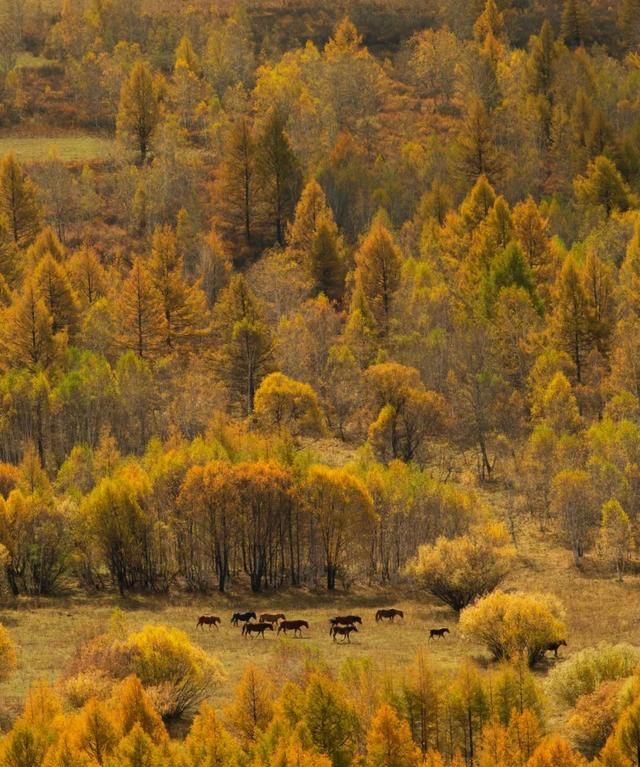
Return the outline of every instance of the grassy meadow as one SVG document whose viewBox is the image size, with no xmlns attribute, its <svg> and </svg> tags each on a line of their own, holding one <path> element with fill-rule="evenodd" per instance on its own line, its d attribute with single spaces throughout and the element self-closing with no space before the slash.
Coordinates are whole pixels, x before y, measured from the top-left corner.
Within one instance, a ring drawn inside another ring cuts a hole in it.
<svg viewBox="0 0 640 767">
<path fill-rule="evenodd" d="M 10 152 L 14 155 L 19 162 L 32 163 L 45 161 L 51 154 L 55 154 L 63 161 L 69 163 L 88 163 L 107 158 L 113 151 L 114 143 L 111 139 L 85 134 L 63 135 L 50 137 L 34 136 L 0 136 L 0 156 Z"/>
<path fill-rule="evenodd" d="M 229 594 L 204 597 L 176 593 L 169 597 L 132 597 L 123 600 L 114 595 L 21 601 L 11 608 L 0 609 L 0 621 L 8 628 L 19 649 L 19 670 L 0 687 L 0 699 L 8 712 L 16 713 L 30 685 L 38 679 L 58 679 L 72 659 L 76 648 L 107 628 L 115 607 L 124 611 L 128 631 L 134 631 L 149 623 L 169 625 L 184 630 L 192 641 L 220 660 L 226 675 L 225 683 L 216 693 L 214 701 L 222 706 L 230 697 L 247 661 L 251 661 L 282 678 L 307 653 L 319 658 L 335 671 L 346 658 L 371 659 L 382 671 L 393 673 L 410 665 L 420 650 L 426 650 L 440 670 L 451 671 L 463 660 L 470 657 L 484 669 L 491 665 L 486 649 L 461 637 L 454 612 L 428 595 L 404 589 L 363 588 L 334 594 L 293 589 L 259 597 L 246 590 L 233 589 Z M 568 552 L 557 546 L 550 546 L 550 539 L 528 525 L 518 533 L 519 560 L 517 568 L 505 583 L 503 588 L 554 593 L 565 606 L 568 647 L 562 648 L 557 662 L 551 657 L 535 671 L 541 682 L 552 667 L 579 650 L 605 641 L 638 643 L 640 621 L 639 578 L 635 575 L 627 576 L 622 584 L 590 571 L 588 562 L 583 572 L 576 571 Z M 285 613 L 288 618 L 305 618 L 311 626 L 302 639 L 286 638 L 267 633 L 267 639 L 243 639 L 240 628 L 231 627 L 230 616 L 235 609 Z M 328 634 L 328 618 L 335 614 L 360 613 L 364 622 L 351 644 L 333 643 Z M 397 606 L 405 611 L 405 621 L 375 624 L 375 610 L 385 606 Z M 195 630 L 196 618 L 201 614 L 219 614 L 222 618 L 222 627 Z M 448 626 L 452 633 L 444 640 L 429 641 L 428 628 Z M 563 729 L 563 718 L 560 711 L 547 712 L 554 728 Z"/>
</svg>

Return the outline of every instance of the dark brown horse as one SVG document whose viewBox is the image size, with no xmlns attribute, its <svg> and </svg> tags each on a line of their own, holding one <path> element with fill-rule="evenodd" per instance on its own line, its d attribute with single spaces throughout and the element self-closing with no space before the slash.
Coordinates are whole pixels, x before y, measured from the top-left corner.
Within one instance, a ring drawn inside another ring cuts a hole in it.
<svg viewBox="0 0 640 767">
<path fill-rule="evenodd" d="M 346 626 L 352 626 L 355 624 L 362 624 L 362 620 L 360 616 L 354 615 L 349 615 L 345 616 L 339 616 L 328 619 L 332 627 L 341 625 Z"/>
<path fill-rule="evenodd" d="M 429 639 L 440 638 L 444 638 L 446 634 L 450 633 L 449 629 L 445 627 L 445 628 L 434 629 L 430 629 Z"/>
<path fill-rule="evenodd" d="M 333 636 L 333 641 L 335 642 L 338 635 L 343 636 L 342 642 L 346 641 L 351 644 L 350 637 L 350 633 L 359 631 L 355 625 L 347 625 L 343 626 L 337 625 L 333 625 L 330 629 L 330 636 Z"/>
<path fill-rule="evenodd" d="M 257 634 L 265 638 L 265 631 L 268 630 L 273 631 L 274 629 L 272 623 L 248 623 L 248 622 L 243 625 L 242 633 L 245 637 L 249 636 L 253 637 L 253 634 Z"/>
<path fill-rule="evenodd" d="M 562 639 L 547 644 L 545 649 L 545 653 L 550 651 L 554 652 L 554 657 L 557 658 L 558 656 L 558 651 L 561 646 L 567 646 L 566 640 Z"/>
<path fill-rule="evenodd" d="M 393 623 L 396 617 L 404 618 L 404 614 L 403 611 L 395 608 L 391 608 L 389 609 L 380 609 L 376 612 L 375 619 L 377 623 L 384 619 L 388 619 Z"/>
<path fill-rule="evenodd" d="M 206 625 L 211 628 L 213 626 L 217 628 L 221 622 L 221 618 L 217 616 L 203 616 L 205 615 L 199 617 L 197 622 L 196 629 L 200 627 L 202 628 Z"/>
<path fill-rule="evenodd" d="M 278 627 L 277 634 L 279 635 L 281 631 L 286 635 L 289 630 L 294 630 L 294 636 L 302 636 L 301 630 L 303 627 L 309 629 L 309 625 L 307 621 L 303 620 L 283 620 Z"/>
<path fill-rule="evenodd" d="M 286 620 L 286 616 L 282 613 L 272 614 L 264 613 L 259 616 L 259 622 L 277 623 L 281 620 Z"/>
<path fill-rule="evenodd" d="M 252 619 L 256 620 L 256 612 L 249 612 L 241 613 L 237 612 L 232 615 L 231 622 L 233 625 L 237 625 L 240 623 L 245 623 Z"/>
</svg>

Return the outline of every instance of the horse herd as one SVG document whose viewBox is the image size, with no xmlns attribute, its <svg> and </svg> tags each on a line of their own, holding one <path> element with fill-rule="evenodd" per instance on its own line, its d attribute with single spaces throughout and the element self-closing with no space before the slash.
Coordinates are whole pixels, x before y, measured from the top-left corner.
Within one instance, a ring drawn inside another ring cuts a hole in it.
<svg viewBox="0 0 640 767">
<path fill-rule="evenodd" d="M 267 631 L 276 631 L 277 635 L 282 634 L 286 636 L 291 631 L 295 637 L 303 637 L 302 629 L 310 629 L 309 623 L 302 619 L 288 620 L 284 613 L 263 613 L 258 616 L 254 611 L 232 613 L 231 624 L 235 626 L 242 626 L 242 634 L 245 638 L 249 637 L 260 636 L 264 639 Z M 352 633 L 358 633 L 358 625 L 362 626 L 363 621 L 360 615 L 345 615 L 329 618 L 329 634 L 335 642 L 339 636 L 342 642 L 351 643 L 350 637 Z M 404 619 L 404 612 L 396 608 L 378 609 L 374 616 L 377 624 L 382 621 L 395 622 L 396 618 Z M 214 615 L 202 615 L 197 619 L 196 629 L 202 629 L 206 626 L 218 629 L 222 622 L 221 617 Z M 450 633 L 448 628 L 430 629 L 429 638 L 445 638 L 446 634 Z"/>
</svg>

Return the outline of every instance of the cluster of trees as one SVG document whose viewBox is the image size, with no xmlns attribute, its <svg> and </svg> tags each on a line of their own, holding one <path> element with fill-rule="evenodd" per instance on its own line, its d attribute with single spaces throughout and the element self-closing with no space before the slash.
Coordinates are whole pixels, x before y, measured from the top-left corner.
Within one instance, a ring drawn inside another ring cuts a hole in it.
<svg viewBox="0 0 640 767">
<path fill-rule="evenodd" d="M 343 18 L 323 46 L 312 43 L 258 56 L 248 13 L 235 12 L 213 27 L 194 9 L 167 31 L 168 17 L 138 19 L 134 6 L 112 3 L 87 10 L 83 1 L 66 3 L 41 42 L 75 87 L 73 102 L 99 123 L 111 125 L 119 147 L 110 160 L 80 168 L 53 156 L 26 167 L 7 154 L 0 165 L 0 458 L 17 466 L 34 444 L 40 464 L 53 481 L 69 459 L 102 452 L 109 434 L 121 455 L 142 457 L 151 441 L 220 435 L 220 425 L 230 418 L 277 440 L 332 436 L 366 448 L 385 466 L 395 461 L 433 467 L 445 477 L 461 464 L 488 480 L 498 472 L 514 484 L 515 506 L 558 530 L 578 562 L 591 549 L 621 578 L 636 536 L 639 393 L 634 361 L 638 353 L 640 228 L 636 207 L 640 185 L 637 137 L 640 116 L 633 2 L 622 3 L 624 46 L 592 47 L 591 3 L 569 0 L 525 44 L 512 34 L 519 10 L 489 0 L 465 5 L 466 21 L 434 14 L 428 27 L 405 39 L 389 62 L 375 58 L 353 23 Z M 247 543 L 221 539 L 217 520 L 208 539 L 216 553 L 202 553 L 201 523 L 174 525 L 181 512 L 175 491 L 175 511 L 150 512 L 146 524 L 149 550 L 165 523 L 177 532 L 172 552 L 140 552 L 133 564 L 111 549 L 101 554 L 122 587 L 167 581 L 178 570 L 192 586 L 226 578 L 221 562 L 240 555 Z M 340 556 L 305 522 L 285 522 L 289 478 L 270 478 L 278 513 L 267 525 L 259 562 L 242 562 L 254 584 L 300 581 L 303 550 L 323 549 L 328 581 L 334 582 Z M 81 484 L 90 506 L 109 505 L 118 491 L 125 506 L 151 491 L 109 488 L 107 472 Z M 396 572 L 415 551 L 378 552 L 375 567 Z M 418 523 L 415 544 L 434 542 L 448 521 Z M 21 564 L 12 580 L 56 580 L 54 564 L 28 575 Z M 236 495 L 237 478 L 230 477 L 215 492 Z M 58 489 L 67 513 L 79 500 Z M 20 77 L 13 71 L 4 86 L 20 92 Z"/>
<path fill-rule="evenodd" d="M 367 454 L 350 467 L 332 468 L 318 462 L 310 451 L 297 449 L 289 438 L 267 438 L 241 430 L 230 421 L 207 439 L 187 441 L 177 435 L 165 444 L 153 439 L 140 459 L 120 454 L 114 437 L 103 431 L 95 450 L 81 444 L 73 448 L 52 481 L 41 465 L 37 447 L 32 443 L 19 467 L 0 462 L 0 571 L 10 594 L 52 594 L 73 583 L 95 590 L 111 583 L 122 593 L 129 590 L 164 592 L 174 587 L 198 591 L 225 590 L 228 582 L 246 578 L 254 592 L 286 585 L 350 585 L 355 579 L 383 582 L 397 581 L 421 544 L 434 542 L 441 536 L 461 536 L 486 512 L 471 493 L 432 479 L 428 472 L 397 461 L 385 467 Z"/>
<path fill-rule="evenodd" d="M 357 762 L 372 767 L 599 767 L 637 765 L 639 692 L 637 651 L 625 646 L 604 646 L 580 653 L 552 672 L 546 694 L 521 661 L 525 648 L 490 671 L 481 672 L 469 661 L 445 672 L 421 653 L 409 668 L 395 668 L 393 677 L 370 660 L 349 658 L 332 671 L 318 654 L 288 653 L 275 676 L 250 663 L 224 706 L 215 707 L 205 699 L 225 681 L 216 661 L 193 646 L 181 631 L 152 625 L 130 635 L 122 614 L 113 616 L 109 630 L 80 648 L 70 667 L 56 684 L 37 683 L 29 694 L 22 713 L 0 741 L 0 763 L 5 767 L 45 767 L 63 765 L 138 767 L 269 764 L 346 767 Z M 545 707 L 549 695 L 562 700 L 578 749 L 557 735 L 546 734 Z M 520 606 L 517 636 L 537 636 L 536 618 L 541 612 Z M 167 727 L 182 719 L 192 720 L 185 739 L 170 739 Z"/>
</svg>

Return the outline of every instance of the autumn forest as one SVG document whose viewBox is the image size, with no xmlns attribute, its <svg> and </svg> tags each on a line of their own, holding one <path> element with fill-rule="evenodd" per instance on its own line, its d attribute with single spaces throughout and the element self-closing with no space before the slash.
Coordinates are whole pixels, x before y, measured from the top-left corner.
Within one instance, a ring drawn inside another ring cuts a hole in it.
<svg viewBox="0 0 640 767">
<path fill-rule="evenodd" d="M 0 0 L 0 767 L 640 767 L 640 0 L 190 0 Z M 330 616 L 357 616 L 353 633 L 329 634 Z M 228 620 L 246 609 L 263 629 L 257 637 Z M 280 612 L 306 625 L 289 632 Z M 388 622 L 375 611 L 394 606 Z"/>
</svg>

